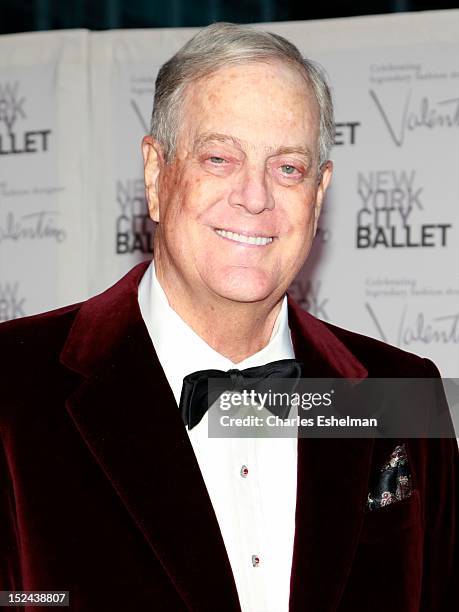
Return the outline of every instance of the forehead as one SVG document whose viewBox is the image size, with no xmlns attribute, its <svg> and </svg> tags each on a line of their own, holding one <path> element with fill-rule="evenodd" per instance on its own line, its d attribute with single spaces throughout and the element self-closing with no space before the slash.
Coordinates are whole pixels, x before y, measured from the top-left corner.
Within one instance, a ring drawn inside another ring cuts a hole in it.
<svg viewBox="0 0 459 612">
<path fill-rule="evenodd" d="M 319 107 L 310 85 L 303 74 L 297 69 L 279 61 L 238 64 L 222 68 L 193 82 L 186 88 L 182 108 L 179 135 L 179 143 L 188 148 L 205 133 L 219 133 L 226 134 L 243 142 L 251 143 L 255 146 L 264 145 L 269 148 L 274 145 L 279 146 L 309 145 L 313 149 L 318 137 L 319 117 Z"/>
</svg>

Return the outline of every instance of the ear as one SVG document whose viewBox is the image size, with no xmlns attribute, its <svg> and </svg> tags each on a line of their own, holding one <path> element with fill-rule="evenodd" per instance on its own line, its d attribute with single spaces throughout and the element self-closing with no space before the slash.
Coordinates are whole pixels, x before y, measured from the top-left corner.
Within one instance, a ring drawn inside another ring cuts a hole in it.
<svg viewBox="0 0 459 612">
<path fill-rule="evenodd" d="M 142 139 L 142 151 L 144 162 L 144 170 L 145 192 L 150 216 L 153 221 L 159 222 L 159 197 L 158 192 L 159 176 L 163 161 L 162 147 L 152 136 L 148 135 Z"/>
<path fill-rule="evenodd" d="M 333 163 L 330 159 L 321 166 L 319 178 L 320 180 L 317 189 L 316 201 L 314 209 L 314 235 L 316 234 L 318 223 L 319 218 L 322 206 L 325 196 L 326 192 L 331 180 L 333 171 Z"/>
</svg>

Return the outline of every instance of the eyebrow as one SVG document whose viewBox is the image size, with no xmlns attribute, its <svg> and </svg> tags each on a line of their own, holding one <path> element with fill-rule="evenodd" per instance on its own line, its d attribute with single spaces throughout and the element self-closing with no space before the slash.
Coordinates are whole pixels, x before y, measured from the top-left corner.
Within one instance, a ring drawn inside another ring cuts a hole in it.
<svg viewBox="0 0 459 612">
<path fill-rule="evenodd" d="M 242 151 L 244 147 L 244 142 L 232 136 L 220 133 L 215 133 L 205 133 L 198 136 L 194 142 L 193 149 L 196 150 L 211 142 L 215 141 L 232 144 Z M 275 150 L 271 150 L 270 156 L 294 154 L 299 154 L 312 161 L 313 156 L 309 148 L 301 145 L 299 146 L 283 146 Z"/>
<path fill-rule="evenodd" d="M 195 139 L 193 147 L 194 150 L 198 149 L 208 143 L 212 141 L 216 141 L 233 144 L 238 148 L 242 150 L 242 142 L 238 139 L 234 137 L 227 135 L 219 133 L 205 133 L 200 135 Z"/>
<path fill-rule="evenodd" d="M 309 148 L 301 146 L 294 146 L 292 147 L 281 147 L 276 151 L 275 155 L 299 154 L 305 157 L 309 160 L 311 160 L 313 156 Z"/>
</svg>

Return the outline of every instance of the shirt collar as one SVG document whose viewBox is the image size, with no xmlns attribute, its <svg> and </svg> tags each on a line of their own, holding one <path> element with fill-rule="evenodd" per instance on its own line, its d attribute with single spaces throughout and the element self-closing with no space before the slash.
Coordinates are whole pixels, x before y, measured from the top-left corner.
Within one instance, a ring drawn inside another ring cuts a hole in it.
<svg viewBox="0 0 459 612">
<path fill-rule="evenodd" d="M 224 371 L 236 367 L 240 369 L 257 366 L 277 360 L 295 358 L 288 322 L 287 298 L 284 296 L 280 311 L 274 325 L 270 340 L 264 348 L 236 364 L 216 351 L 203 340 L 169 305 L 167 297 L 156 276 L 153 259 L 139 283 L 138 297 L 139 307 L 159 360 L 178 404 L 184 377 L 192 372 L 207 369 L 219 369 Z"/>
</svg>

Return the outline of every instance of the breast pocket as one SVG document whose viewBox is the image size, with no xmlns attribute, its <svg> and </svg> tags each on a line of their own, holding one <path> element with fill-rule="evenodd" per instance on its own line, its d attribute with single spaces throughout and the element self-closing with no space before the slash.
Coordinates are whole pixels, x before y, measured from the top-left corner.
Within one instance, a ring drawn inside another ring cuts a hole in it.
<svg viewBox="0 0 459 612">
<path fill-rule="evenodd" d="M 420 497 L 418 490 L 413 490 L 410 496 L 402 500 L 365 513 L 362 529 L 349 577 L 338 612 L 349 612 L 364 611 L 380 612 L 388 610 L 392 612 L 418 612 L 421 599 L 423 566 L 423 532 Z"/>
<path fill-rule="evenodd" d="M 421 507 L 419 494 L 419 490 L 414 490 L 409 497 L 404 499 L 365 513 L 361 535 L 361 541 L 363 542 L 379 540 L 394 537 L 398 538 L 408 536 L 409 532 L 414 537 L 420 537 L 422 530 Z"/>
</svg>

